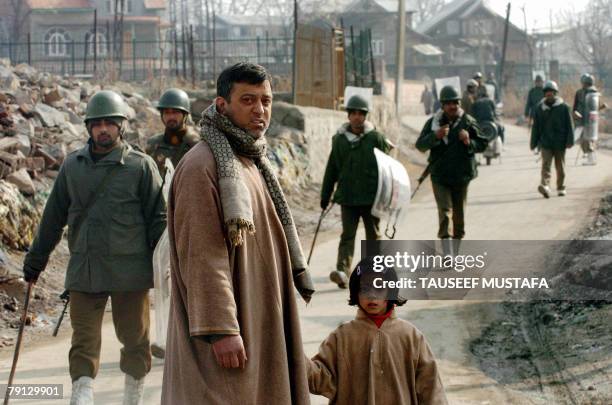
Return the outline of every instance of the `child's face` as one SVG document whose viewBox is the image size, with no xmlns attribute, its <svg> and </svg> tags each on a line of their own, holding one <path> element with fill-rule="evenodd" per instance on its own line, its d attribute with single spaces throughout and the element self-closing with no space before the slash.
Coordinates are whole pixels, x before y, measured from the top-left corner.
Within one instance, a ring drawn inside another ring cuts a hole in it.
<svg viewBox="0 0 612 405">
<path fill-rule="evenodd" d="M 371 286 L 362 286 L 358 296 L 359 300 L 359 304 L 362 309 L 371 315 L 382 315 L 386 313 L 388 305 L 387 295 L 388 291 L 385 289 L 381 289 L 375 288 Z"/>
</svg>

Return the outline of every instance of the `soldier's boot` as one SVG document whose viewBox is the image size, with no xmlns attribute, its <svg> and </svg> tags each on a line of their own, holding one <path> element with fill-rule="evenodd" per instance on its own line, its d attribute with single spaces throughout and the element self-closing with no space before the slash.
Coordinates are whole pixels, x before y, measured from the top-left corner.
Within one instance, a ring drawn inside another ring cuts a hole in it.
<svg viewBox="0 0 612 405">
<path fill-rule="evenodd" d="M 550 190 L 548 186 L 543 185 L 539 185 L 538 187 L 538 191 L 546 198 L 550 198 Z"/>
<path fill-rule="evenodd" d="M 123 400 L 123 405 L 143 405 L 144 381 L 144 377 L 140 379 L 136 379 L 128 374 L 126 374 L 125 377 L 124 395 Z"/>
<path fill-rule="evenodd" d="M 587 155 L 587 160 L 586 164 L 589 165 L 596 165 L 596 159 L 595 152 L 588 152 Z"/>
<path fill-rule="evenodd" d="M 153 356 L 160 359 L 164 359 L 165 355 L 165 348 L 159 345 L 154 343 L 155 344 L 151 344 L 151 352 L 152 356 Z"/>
<path fill-rule="evenodd" d="M 93 379 L 90 377 L 83 376 L 75 380 L 72 384 L 72 392 L 70 401 L 70 405 L 94 405 L 93 390 Z"/>
<path fill-rule="evenodd" d="M 338 287 L 342 289 L 346 289 L 348 286 L 348 279 L 347 275 L 343 272 L 336 270 L 335 270 L 330 273 L 329 277 L 331 281 L 338 285 Z"/>
</svg>

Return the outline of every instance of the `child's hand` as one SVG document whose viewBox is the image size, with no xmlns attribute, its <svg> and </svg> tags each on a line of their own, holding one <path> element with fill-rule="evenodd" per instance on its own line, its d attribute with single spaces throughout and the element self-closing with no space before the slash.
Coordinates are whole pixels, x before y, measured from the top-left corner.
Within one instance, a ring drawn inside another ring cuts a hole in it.
<svg viewBox="0 0 612 405">
<path fill-rule="evenodd" d="M 240 335 L 229 335 L 213 343 L 213 352 L 220 367 L 227 368 L 244 368 L 247 360 L 246 352 L 244 346 L 243 341 Z"/>
</svg>

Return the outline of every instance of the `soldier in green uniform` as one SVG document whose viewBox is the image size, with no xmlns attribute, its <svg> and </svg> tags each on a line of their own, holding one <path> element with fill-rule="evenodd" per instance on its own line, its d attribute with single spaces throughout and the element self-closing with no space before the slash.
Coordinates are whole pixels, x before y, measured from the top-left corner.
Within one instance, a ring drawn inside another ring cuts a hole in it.
<svg viewBox="0 0 612 405">
<path fill-rule="evenodd" d="M 326 168 L 321 191 L 321 208 L 325 210 L 332 199 L 341 206 L 342 225 L 343 229 L 339 245 L 336 269 L 330 273 L 330 279 L 341 288 L 347 288 L 348 278 L 350 271 L 354 250 L 355 238 L 360 218 L 364 221 L 367 240 L 380 240 L 379 220 L 370 213 L 376 196 L 378 181 L 378 168 L 374 152 L 375 147 L 386 153 L 390 150 L 392 146 L 385 136 L 377 131 L 372 123 L 366 120 L 369 109 L 368 102 L 360 96 L 356 95 L 348 99 L 347 108 L 349 122 L 342 125 L 332 139 L 332 148 Z"/>
<path fill-rule="evenodd" d="M 190 132 L 187 123 L 190 112 L 190 101 L 188 95 L 182 90 L 173 88 L 166 91 L 160 99 L 157 108 L 160 111 L 161 119 L 165 127 L 164 133 L 153 136 L 147 142 L 146 153 L 154 159 L 163 178 L 165 174 L 165 162 L 166 158 L 170 159 L 175 168 L 181 159 L 190 149 L 193 146 L 199 142 L 200 138 L 198 134 Z"/>
<path fill-rule="evenodd" d="M 416 148 L 422 152 L 430 151 L 428 162 L 434 195 L 438 209 L 439 221 L 438 238 L 445 240 L 450 239 L 461 240 L 465 235 L 464 216 L 469 182 L 477 177 L 475 154 L 482 152 L 486 149 L 488 142 L 479 129 L 474 118 L 464 112 L 460 107 L 460 95 L 458 90 L 452 86 L 446 86 L 441 90 L 440 97 L 443 109 L 427 121 L 416 143 Z"/>
<path fill-rule="evenodd" d="M 547 81 L 543 88 L 545 96 L 544 100 L 540 103 L 535 111 L 530 144 L 531 149 L 540 148 L 542 155 L 541 182 L 537 190 L 546 198 L 550 198 L 550 190 L 549 185 L 551 177 L 551 166 L 554 159 L 557 176 L 557 190 L 559 196 L 566 196 L 565 177 L 565 159 L 566 149 L 572 147 L 574 143 L 574 131 L 570 108 L 558 94 L 559 89 L 555 81 Z"/>
<path fill-rule="evenodd" d="M 85 122 L 91 138 L 86 146 L 68 156 L 63 164 L 47 201 L 37 234 L 24 261 L 24 279 L 33 284 L 46 267 L 51 253 L 62 238 L 64 227 L 68 226 L 67 238 L 70 256 L 64 287 L 70 294 L 70 315 L 73 331 L 71 348 L 69 354 L 69 370 L 73 382 L 71 403 L 93 404 L 93 380 L 99 371 L 102 323 L 108 297 L 112 302 L 112 313 L 116 334 L 122 345 L 120 367 L 125 374 L 124 404 L 141 404 L 145 377 L 151 367 L 151 355 L 149 345 L 149 307 L 148 290 L 153 287 L 152 252 L 166 225 L 165 203 L 161 195 L 161 179 L 153 161 L 150 157 L 133 149 L 122 138 L 127 123 L 126 106 L 121 96 L 111 91 L 100 91 L 91 98 L 87 106 Z"/>
</svg>

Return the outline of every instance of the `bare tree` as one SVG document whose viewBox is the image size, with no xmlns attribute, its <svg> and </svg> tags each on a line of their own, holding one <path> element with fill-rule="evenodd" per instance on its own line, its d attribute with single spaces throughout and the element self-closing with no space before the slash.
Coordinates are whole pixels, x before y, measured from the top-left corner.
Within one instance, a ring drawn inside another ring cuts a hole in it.
<svg viewBox="0 0 612 405">
<path fill-rule="evenodd" d="M 9 6 L 11 14 L 9 16 L 11 25 L 9 29 L 10 31 L 12 40 L 16 41 L 20 41 L 22 38 L 24 25 L 27 19 L 31 12 L 31 10 L 26 7 L 25 1 L 21 0 L 9 0 Z"/>
<path fill-rule="evenodd" d="M 426 21 L 430 20 L 440 12 L 448 1 L 446 0 L 415 0 L 414 3 L 415 9 L 414 19 L 415 27 Z"/>
<path fill-rule="evenodd" d="M 568 25 L 570 26 L 569 35 L 576 53 L 584 62 L 591 66 L 593 70 L 601 80 L 605 80 L 609 70 L 609 66 L 612 61 L 612 21 L 609 16 L 612 15 L 612 0 L 590 0 L 584 12 L 579 13 L 571 12 L 565 13 L 564 17 Z"/>
</svg>

